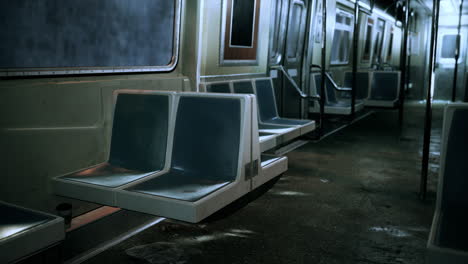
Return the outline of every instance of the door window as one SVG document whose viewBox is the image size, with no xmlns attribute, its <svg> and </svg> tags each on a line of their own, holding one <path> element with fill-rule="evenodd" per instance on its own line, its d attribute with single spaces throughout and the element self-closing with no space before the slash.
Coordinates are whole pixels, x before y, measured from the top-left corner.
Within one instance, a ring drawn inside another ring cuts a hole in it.
<svg viewBox="0 0 468 264">
<path fill-rule="evenodd" d="M 332 44 L 331 59 L 331 65 L 337 65 L 348 64 L 349 62 L 350 50 L 352 41 L 353 31 L 353 15 L 350 13 L 339 9 L 337 10 L 335 27 Z"/>
</svg>

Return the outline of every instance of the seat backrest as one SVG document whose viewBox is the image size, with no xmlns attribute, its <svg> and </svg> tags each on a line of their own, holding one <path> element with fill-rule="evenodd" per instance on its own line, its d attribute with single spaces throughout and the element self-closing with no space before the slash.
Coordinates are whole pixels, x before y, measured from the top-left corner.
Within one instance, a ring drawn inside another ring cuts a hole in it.
<svg viewBox="0 0 468 264">
<path fill-rule="evenodd" d="M 178 105 L 175 127 L 172 155 L 171 169 L 203 175 L 204 179 L 221 179 L 231 181 L 235 180 L 238 172 L 238 163 L 240 154 L 241 134 L 241 102 L 240 98 L 203 97 L 198 96 L 188 95 L 186 96 L 181 96 Z"/>
<path fill-rule="evenodd" d="M 356 99 L 367 99 L 369 95 L 369 76 L 370 76 L 369 72 L 357 72 L 357 76 L 356 74 L 357 80 Z M 352 72 L 345 72 L 343 86 L 346 87 L 352 88 Z"/>
<path fill-rule="evenodd" d="M 268 122 L 268 120 L 274 119 L 279 117 L 276 104 L 276 101 L 273 88 L 271 79 L 257 79 L 255 81 L 257 102 L 258 106 L 260 122 Z"/>
<path fill-rule="evenodd" d="M 109 162 L 129 169 L 142 170 L 159 170 L 163 169 L 165 163 L 168 134 L 170 99 L 168 95 L 152 94 L 118 94 L 116 103 L 114 113 Z"/>
<path fill-rule="evenodd" d="M 234 93 L 243 94 L 255 94 L 252 83 L 251 81 L 240 81 L 236 82 L 233 82 L 233 87 Z"/>
<path fill-rule="evenodd" d="M 443 184 L 442 191 L 442 208 L 458 207 L 459 208 L 468 208 L 468 164 L 467 160 L 468 154 L 468 104 L 465 104 L 464 107 L 448 107 L 444 119 L 444 128 L 442 146 L 441 160 L 442 164 L 441 169 L 441 175 Z"/>
<path fill-rule="evenodd" d="M 333 85 L 329 79 L 327 77 L 325 81 L 326 101 L 330 103 L 334 103 L 338 101 L 337 100 L 333 86 Z M 320 97 L 320 93 L 321 89 L 320 90 L 321 84 L 321 75 L 320 73 L 316 73 L 314 76 L 316 92 Z"/>
<path fill-rule="evenodd" d="M 218 93 L 231 93 L 229 82 L 223 82 L 219 83 L 210 83 L 206 84 L 206 90 L 207 92 Z"/>
<path fill-rule="evenodd" d="M 375 71 L 372 78 L 371 85 L 370 99 L 374 100 L 378 100 L 393 101 L 398 99 L 399 81 L 399 72 L 395 71 L 391 72 L 379 71 Z"/>
</svg>

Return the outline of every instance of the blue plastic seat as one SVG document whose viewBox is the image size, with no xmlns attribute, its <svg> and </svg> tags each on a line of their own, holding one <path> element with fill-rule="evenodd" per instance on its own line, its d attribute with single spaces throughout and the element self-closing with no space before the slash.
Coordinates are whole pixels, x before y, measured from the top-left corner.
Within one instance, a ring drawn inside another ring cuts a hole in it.
<svg viewBox="0 0 468 264">
<path fill-rule="evenodd" d="M 352 106 L 350 98 L 338 98 L 335 92 L 335 89 L 330 79 L 326 77 L 325 84 L 325 114 L 332 114 L 347 115 L 351 113 L 351 106 Z M 313 73 L 311 76 L 311 89 L 312 93 L 321 96 L 321 73 Z M 364 107 L 362 100 L 357 99 L 355 103 L 355 111 L 360 111 Z M 312 112 L 319 112 L 319 104 L 313 104 L 309 111 Z"/>
<path fill-rule="evenodd" d="M 369 72 L 365 71 L 361 72 L 357 72 L 357 76 L 356 74 L 357 80 L 356 99 L 359 100 L 366 100 L 369 96 L 369 90 L 370 76 Z M 352 72 L 345 72 L 343 86 L 351 88 L 352 86 Z M 350 92 L 348 95 L 350 96 Z"/>
<path fill-rule="evenodd" d="M 116 102 L 113 125 L 109 161 L 98 166 L 77 172 L 63 177 L 65 179 L 86 183 L 95 184 L 110 187 L 118 187 L 156 172 L 163 169 L 165 161 L 167 137 L 168 133 L 169 103 L 169 97 L 165 95 L 119 94 Z"/>
<path fill-rule="evenodd" d="M 442 142 L 441 161 L 441 165 L 438 194 L 434 219 L 432 226 L 428 244 L 428 263 L 468 263 L 468 195 L 467 191 L 468 187 L 468 165 L 467 161 L 468 151 L 468 104 L 454 104 L 448 106 L 445 112 L 444 121 L 444 129 Z"/>
<path fill-rule="evenodd" d="M 239 100 L 225 98 L 181 97 L 178 106 L 170 172 L 131 187 L 128 191 L 138 192 L 158 196 L 187 201 L 196 201 L 228 184 L 237 178 L 238 155 L 240 143 L 240 123 L 241 108 Z"/>
<path fill-rule="evenodd" d="M 149 93 L 145 94 L 135 93 L 118 93 L 115 106 L 109 157 L 107 161 L 98 165 L 59 177 L 54 180 L 54 192 L 62 195 L 109 205 L 113 205 L 113 189 L 130 183 L 161 171 L 165 167 L 168 138 L 169 118 L 170 107 L 172 98 L 168 95 L 174 93 Z"/>
<path fill-rule="evenodd" d="M 276 102 L 274 96 L 268 93 L 268 88 L 273 92 L 270 79 L 261 79 L 259 80 L 255 80 L 256 85 L 255 90 L 252 81 L 237 81 L 233 83 L 233 89 L 235 93 L 246 94 L 255 94 L 256 96 L 258 113 L 258 128 L 260 133 L 276 134 L 279 137 L 273 147 L 280 143 L 286 142 L 298 137 L 301 135 L 301 127 L 310 123 L 312 121 L 305 120 L 285 119 L 277 117 Z M 271 117 L 261 118 L 268 115 L 271 114 Z M 271 98 L 265 98 L 269 96 Z"/>
<path fill-rule="evenodd" d="M 399 99 L 400 81 L 400 71 L 373 71 L 372 75 L 369 98 L 366 102 L 366 106 L 387 107 L 394 107 L 397 103 Z"/>
<path fill-rule="evenodd" d="M 265 124 L 286 125 L 299 126 L 303 126 L 314 122 L 310 120 L 304 120 L 284 118 L 279 117 L 276 105 L 276 101 L 273 88 L 272 83 L 270 79 L 260 79 L 255 81 L 256 87 L 256 92 L 259 112 L 260 122 Z"/>
<path fill-rule="evenodd" d="M 384 71 L 380 72 L 374 72 L 371 84 L 370 100 L 374 100 L 393 101 L 398 99 L 399 83 L 399 72 L 391 72 Z"/>
</svg>

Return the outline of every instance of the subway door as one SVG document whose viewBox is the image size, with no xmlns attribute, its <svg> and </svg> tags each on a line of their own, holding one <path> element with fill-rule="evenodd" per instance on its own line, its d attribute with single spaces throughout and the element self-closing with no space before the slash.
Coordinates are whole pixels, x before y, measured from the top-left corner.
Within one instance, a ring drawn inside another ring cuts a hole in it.
<svg viewBox="0 0 468 264">
<path fill-rule="evenodd" d="M 290 0 L 290 4 L 289 8 L 284 53 L 284 68 L 300 88 L 302 89 L 303 84 L 301 83 L 303 54 L 307 20 L 307 1 L 299 0 Z M 287 78 L 282 78 L 282 112 L 284 117 L 301 118 L 302 114 L 302 100 L 293 86 Z"/>
<path fill-rule="evenodd" d="M 271 15 L 270 30 L 269 53 L 269 66 L 278 66 L 283 64 L 284 58 L 284 50 L 286 30 L 287 25 L 288 17 L 289 0 L 273 0 L 271 4 Z M 279 114 L 281 115 L 283 114 L 282 110 L 283 108 L 282 101 L 282 82 L 283 84 L 282 76 L 278 70 L 274 69 L 270 71 L 270 77 L 272 77 L 276 98 Z"/>
<path fill-rule="evenodd" d="M 451 100 L 453 89 L 453 83 L 455 64 L 455 55 L 457 47 L 457 29 L 453 27 L 440 27 L 439 30 L 437 47 L 437 60 L 435 72 L 434 100 Z M 466 35 L 467 31 L 465 27 L 461 32 L 461 42 L 460 54 L 458 62 L 457 90 L 456 95 L 457 100 L 462 100 L 465 95 L 464 82 L 464 74 L 466 70 L 465 53 L 466 55 Z"/>
<path fill-rule="evenodd" d="M 302 0 L 290 0 L 289 5 L 284 52 L 284 58 L 283 65 L 285 69 L 295 82 L 302 90 L 301 75 L 302 65 L 307 19 L 307 2 Z M 283 77 L 282 79 L 281 94 L 281 108 L 282 116 L 293 118 L 301 118 L 302 114 L 302 100 L 296 90 L 288 79 Z"/>
</svg>

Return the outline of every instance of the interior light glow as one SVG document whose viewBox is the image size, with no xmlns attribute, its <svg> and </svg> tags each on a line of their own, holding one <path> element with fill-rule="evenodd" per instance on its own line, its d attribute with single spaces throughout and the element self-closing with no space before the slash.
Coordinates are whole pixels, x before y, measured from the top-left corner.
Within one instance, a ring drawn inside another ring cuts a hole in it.
<svg viewBox="0 0 468 264">
<path fill-rule="evenodd" d="M 0 229 L 0 239 L 3 238 L 5 238 L 20 232 L 25 230 L 31 227 L 29 224 L 6 224 L 8 225 L 3 225 Z"/>
<path fill-rule="evenodd" d="M 455 9 L 454 8 L 452 2 L 447 0 L 442 0 L 440 3 L 440 10 L 441 10 L 446 13 L 453 13 Z"/>
</svg>

